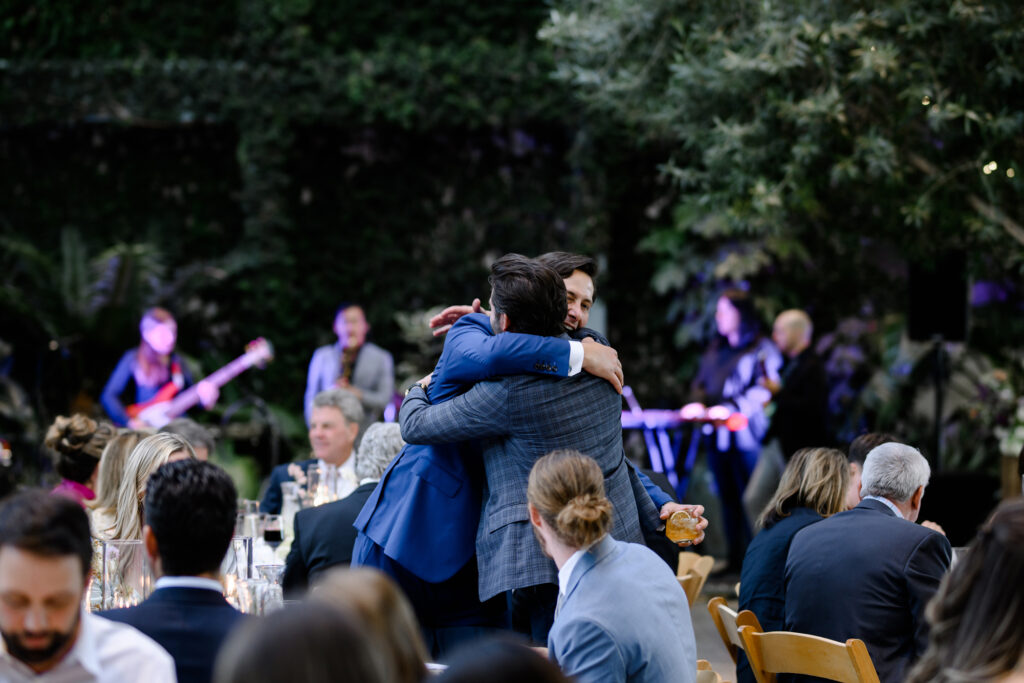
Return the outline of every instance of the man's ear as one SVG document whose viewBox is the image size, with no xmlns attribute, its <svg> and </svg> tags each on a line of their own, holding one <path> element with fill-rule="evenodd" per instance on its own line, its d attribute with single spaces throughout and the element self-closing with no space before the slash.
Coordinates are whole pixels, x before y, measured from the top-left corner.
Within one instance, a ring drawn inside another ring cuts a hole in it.
<svg viewBox="0 0 1024 683">
<path fill-rule="evenodd" d="M 150 526 L 147 524 L 143 526 L 142 537 L 147 555 L 153 560 L 157 559 L 159 556 L 158 542 L 155 534 Z"/>
<path fill-rule="evenodd" d="M 510 327 L 510 321 L 506 313 L 500 313 L 498 318 L 499 326 L 501 332 L 507 332 Z"/>
<path fill-rule="evenodd" d="M 911 498 L 910 504 L 912 509 L 919 510 L 922 502 L 924 490 L 924 485 L 918 487 L 914 493 Z"/>
<path fill-rule="evenodd" d="M 360 426 L 360 422 L 351 422 L 346 424 L 349 430 L 353 441 L 354 442 L 358 436 Z"/>
</svg>

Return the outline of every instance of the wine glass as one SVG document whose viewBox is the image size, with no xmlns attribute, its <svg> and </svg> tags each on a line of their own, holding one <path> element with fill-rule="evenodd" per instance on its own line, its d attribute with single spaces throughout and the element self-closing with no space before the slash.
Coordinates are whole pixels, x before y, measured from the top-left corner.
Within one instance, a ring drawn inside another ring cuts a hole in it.
<svg viewBox="0 0 1024 683">
<path fill-rule="evenodd" d="M 283 540 L 283 515 L 266 515 L 263 521 L 263 541 L 275 551 Z"/>
</svg>

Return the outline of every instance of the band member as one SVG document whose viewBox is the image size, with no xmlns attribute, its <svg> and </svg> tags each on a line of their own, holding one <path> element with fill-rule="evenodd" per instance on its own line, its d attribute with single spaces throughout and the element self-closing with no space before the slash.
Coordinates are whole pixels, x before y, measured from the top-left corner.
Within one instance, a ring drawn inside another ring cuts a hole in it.
<svg viewBox="0 0 1024 683">
<path fill-rule="evenodd" d="M 119 426 L 129 426 L 135 429 L 150 426 L 135 416 L 130 416 L 122 400 L 130 385 L 134 384 L 134 389 L 130 395 L 136 406 L 153 402 L 165 401 L 192 384 L 192 378 L 181 358 L 174 352 L 177 334 L 176 322 L 170 312 L 163 308 L 155 307 L 146 311 L 140 323 L 140 342 L 138 347 L 126 351 L 108 380 L 101 395 L 101 403 L 113 422 Z M 216 402 L 220 391 L 210 382 L 200 382 L 197 388 L 201 404 L 208 409 Z"/>
</svg>

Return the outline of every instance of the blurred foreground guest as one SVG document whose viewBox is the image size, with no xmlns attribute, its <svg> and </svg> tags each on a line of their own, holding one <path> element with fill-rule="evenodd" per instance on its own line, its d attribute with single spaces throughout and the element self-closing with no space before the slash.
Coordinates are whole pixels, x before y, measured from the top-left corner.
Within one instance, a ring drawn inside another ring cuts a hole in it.
<svg viewBox="0 0 1024 683">
<path fill-rule="evenodd" d="M 951 548 L 945 536 L 915 523 L 930 474 L 929 464 L 918 450 L 904 444 L 888 443 L 875 448 L 866 457 L 861 484 L 862 501 L 855 509 L 842 512 L 798 532 L 792 541 L 785 570 L 786 630 L 811 634 L 843 642 L 850 638 L 863 639 L 882 683 L 899 683 L 927 645 L 927 625 L 924 618 L 924 607 L 933 596 L 950 564 Z"/>
<path fill-rule="evenodd" d="M 755 536 L 748 549 L 743 562 L 740 585 L 739 610 L 749 609 L 754 612 L 765 631 L 784 631 L 785 613 L 784 571 L 791 542 L 797 532 L 807 526 L 845 510 L 845 497 L 849 473 L 846 457 L 840 450 L 825 448 L 804 448 L 795 453 L 784 471 L 778 488 L 759 520 L 762 530 Z M 750 682 L 756 680 L 742 651 L 737 666 L 737 681 Z"/>
<path fill-rule="evenodd" d="M 43 491 L 30 491 L 15 496 L 0 504 L 0 632 L 3 642 L 0 652 L 0 681 L 17 683 L 33 681 L 119 683 L 124 681 L 175 682 L 172 658 L 151 639 L 132 628 L 89 613 L 82 608 L 84 593 L 88 584 L 92 552 L 87 515 L 79 506 L 63 497 L 46 495 Z"/>
<path fill-rule="evenodd" d="M 139 605 L 101 614 L 109 619 L 131 625 L 152 638 L 174 657 L 178 683 L 207 683 L 211 680 L 216 656 L 229 632 L 244 616 L 226 602 L 218 579 L 220 565 L 229 547 L 234 530 L 237 496 L 233 482 L 223 470 L 209 463 L 192 459 L 164 464 L 150 477 L 146 488 L 143 539 L 156 582 L 154 592 Z"/>
<path fill-rule="evenodd" d="M 131 407 L 134 416 L 130 416 L 123 402 L 126 392 L 133 388 L 128 395 L 134 406 L 148 405 L 165 402 L 192 384 L 192 379 L 182 359 L 174 352 L 177 336 L 177 324 L 170 312 L 163 308 L 155 307 L 147 310 L 140 321 L 140 342 L 138 346 L 125 352 L 109 378 L 102 392 L 101 403 L 113 422 L 119 426 L 129 426 L 136 429 L 148 426 Z M 203 381 L 197 387 L 200 401 L 207 410 L 217 401 L 219 391 L 213 383 Z"/>
<path fill-rule="evenodd" d="M 116 520 L 117 504 L 121 483 L 129 455 L 143 438 L 147 436 L 147 432 L 132 430 L 122 430 L 109 441 L 104 449 L 100 462 L 97 479 L 96 497 L 91 504 L 92 511 L 90 517 L 91 525 L 96 536 L 96 530 L 113 528 Z"/>
<path fill-rule="evenodd" d="M 386 680 L 396 683 L 417 683 L 425 678 L 427 653 L 412 607 L 395 583 L 380 571 L 368 568 L 347 569 L 339 568 L 327 573 L 313 589 L 312 600 L 348 611 L 354 615 L 373 639 L 383 658 L 387 671 Z"/>
<path fill-rule="evenodd" d="M 151 475 L 164 463 L 195 457 L 191 446 L 179 436 L 165 433 L 157 433 L 144 438 L 128 456 L 118 494 L 116 514 L 113 526 L 109 528 L 96 530 L 101 540 L 142 540 L 143 520 L 142 515 L 147 483 Z"/>
<path fill-rule="evenodd" d="M 861 497 L 860 493 L 862 472 L 867 455 L 876 447 L 886 443 L 901 443 L 900 439 L 892 434 L 880 432 L 870 432 L 856 437 L 849 445 L 847 454 L 850 476 L 846 498 L 846 505 L 848 509 L 853 509 L 860 504 Z"/>
<path fill-rule="evenodd" d="M 533 683 L 570 683 L 568 679 L 556 665 L 539 655 L 536 650 L 504 638 L 489 637 L 458 649 L 449 662 L 447 669 L 436 679 L 439 683 L 477 683 L 484 680 L 490 683 L 520 683 L 526 681 Z"/>
<path fill-rule="evenodd" d="M 115 436 L 115 428 L 107 422 L 98 422 L 82 414 L 75 414 L 70 417 L 58 416 L 48 429 L 44 441 L 45 446 L 57 454 L 56 469 L 63 479 L 51 492 L 69 497 L 84 507 L 87 501 L 95 499 L 95 483 L 98 469 L 103 451 L 108 441 Z"/>
<path fill-rule="evenodd" d="M 280 483 L 294 480 L 294 475 L 289 470 L 297 466 L 304 473 L 314 464 L 338 466 L 340 479 L 339 495 L 345 497 L 358 487 L 358 480 L 355 474 L 352 455 L 364 413 L 360 402 L 349 390 L 331 389 L 317 394 L 313 404 L 309 430 L 309 437 L 313 458 L 296 463 L 279 465 L 272 470 L 267 488 L 260 504 L 260 511 L 269 514 L 280 514 L 283 502 Z"/>
<path fill-rule="evenodd" d="M 559 588 L 555 619 L 548 638 L 549 657 L 566 673 L 582 683 L 593 681 L 695 681 L 696 672 L 696 646 L 686 596 L 669 567 L 652 551 L 643 545 L 619 542 L 608 535 L 613 508 L 604 491 L 604 476 L 596 461 L 575 451 L 555 451 L 537 460 L 530 473 L 527 492 L 530 520 L 542 549 L 557 564 Z"/>
<path fill-rule="evenodd" d="M 390 683 L 385 673 L 382 652 L 354 616 L 330 606 L 313 603 L 298 603 L 259 619 L 247 620 L 231 635 L 217 659 L 214 677 L 215 683 Z"/>
<path fill-rule="evenodd" d="M 359 480 L 359 487 L 348 496 L 340 500 L 299 511 L 294 519 L 294 539 L 287 557 L 283 585 L 286 592 L 302 589 L 315 581 L 321 572 L 333 566 L 351 564 L 356 533 L 353 524 L 387 467 L 406 444 L 401 438 L 399 425 L 395 423 L 374 423 L 368 428 L 360 445 L 353 457 L 355 473 Z"/>
<path fill-rule="evenodd" d="M 759 458 L 743 498 L 749 521 L 756 521 L 778 485 L 785 465 L 798 449 L 827 446 L 831 441 L 827 429 L 828 384 L 824 366 L 812 347 L 813 325 L 808 315 L 800 309 L 789 309 L 776 316 L 771 337 L 784 358 L 778 382 L 767 376 L 759 378 L 758 382 L 772 393 L 771 403 L 766 409 L 770 415 L 770 426 L 765 436 Z"/>
<path fill-rule="evenodd" d="M 1018 674 L 1024 673 L 1024 567 L 1024 499 L 1017 498 L 1001 504 L 981 529 L 977 537 L 954 565 L 925 611 L 930 630 L 928 648 L 907 679 L 907 683 L 958 683 L 968 681 L 999 681 L 1016 670 Z"/>
<path fill-rule="evenodd" d="M 361 401 L 365 417 L 360 427 L 364 428 L 381 418 L 385 406 L 392 400 L 394 392 L 394 377 L 392 354 L 365 339 L 370 329 L 362 306 L 348 302 L 341 305 L 335 315 L 333 329 L 338 338 L 337 343 L 316 349 L 309 365 L 304 404 L 307 424 L 312 425 L 312 415 L 316 394 L 334 388 L 349 390 Z"/>
<path fill-rule="evenodd" d="M 189 442 L 193 449 L 198 460 L 207 461 L 215 449 L 215 439 L 209 430 L 195 421 L 188 418 L 176 418 L 163 427 L 158 431 L 179 435 Z"/>
</svg>

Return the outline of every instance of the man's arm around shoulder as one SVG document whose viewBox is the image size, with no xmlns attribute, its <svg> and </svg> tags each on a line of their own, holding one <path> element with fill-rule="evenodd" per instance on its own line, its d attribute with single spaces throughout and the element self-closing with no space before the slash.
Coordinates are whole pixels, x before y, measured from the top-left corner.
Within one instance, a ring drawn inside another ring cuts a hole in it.
<svg viewBox="0 0 1024 683">
<path fill-rule="evenodd" d="M 489 381 L 477 384 L 466 393 L 438 405 L 431 405 L 425 391 L 419 386 L 413 386 L 402 405 L 399 416 L 402 436 L 407 443 L 422 444 L 456 443 L 484 437 L 505 435 L 509 433 L 507 408 L 508 404 L 508 381 Z"/>
</svg>

